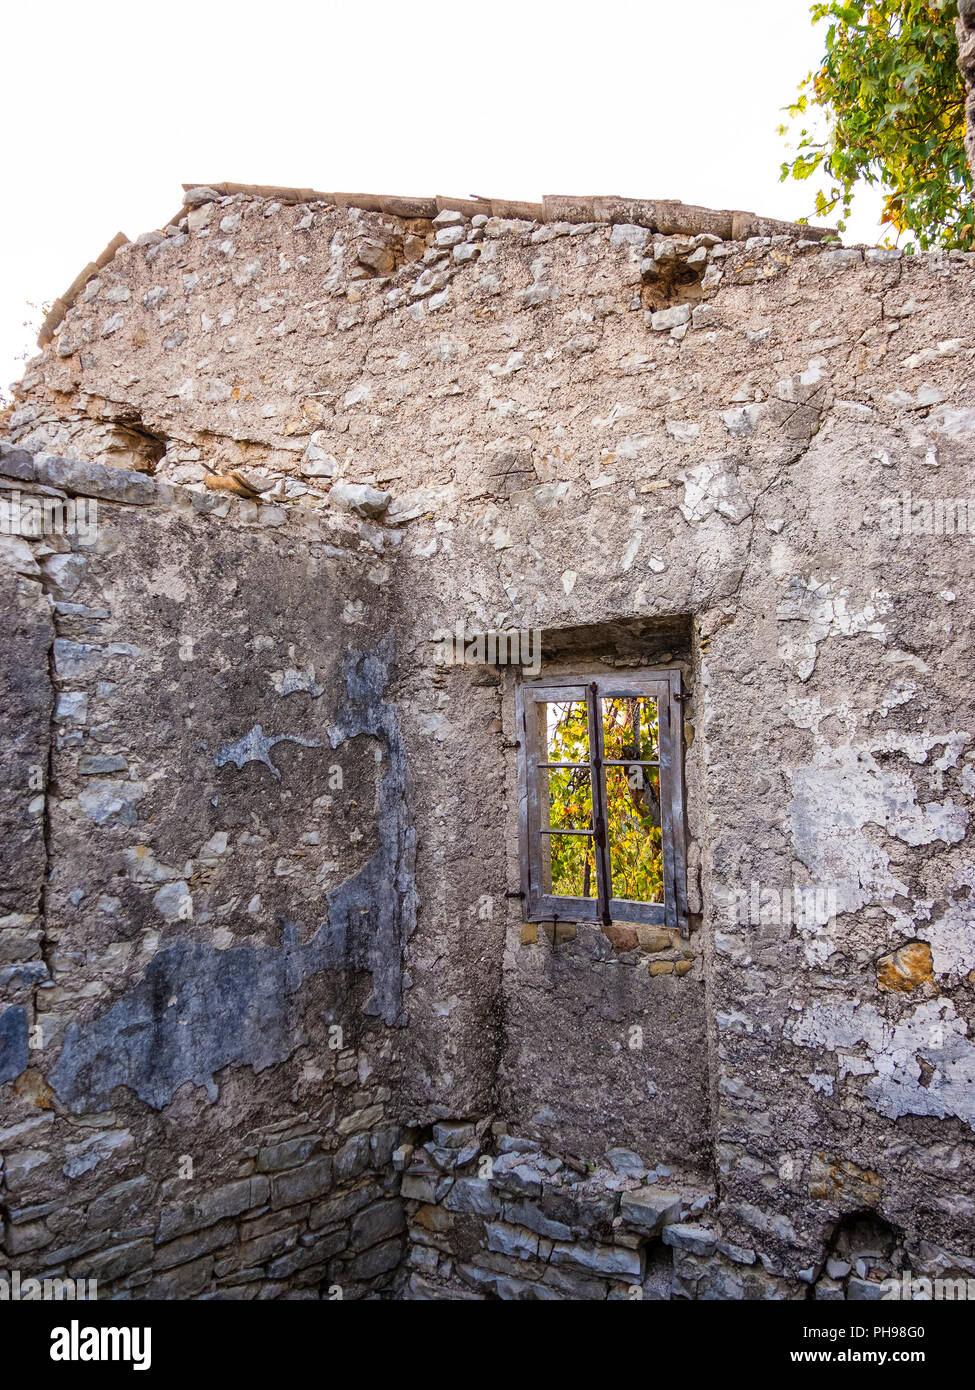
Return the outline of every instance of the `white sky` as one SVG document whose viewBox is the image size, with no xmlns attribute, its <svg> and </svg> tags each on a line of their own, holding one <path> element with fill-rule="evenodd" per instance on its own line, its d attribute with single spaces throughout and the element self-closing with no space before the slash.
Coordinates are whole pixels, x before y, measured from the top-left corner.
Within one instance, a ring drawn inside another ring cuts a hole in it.
<svg viewBox="0 0 975 1390">
<path fill-rule="evenodd" d="M 413 6 L 390 2 L 168 0 L 164 5 L 114 0 L 49 0 L 12 8 L 4 18 L 5 62 L 0 107 L 6 132 L 6 212 L 0 224 L 0 389 L 23 373 L 22 354 L 35 352 L 26 303 L 55 299 L 119 229 L 133 237 L 172 218 L 180 206 L 182 181 L 234 181 L 348 191 L 494 196 L 538 201 L 543 193 L 594 193 L 667 198 L 791 219 L 811 213 L 812 185 L 777 181 L 786 146 L 775 130 L 801 78 L 819 62 L 825 30 L 810 25 L 808 0 L 608 0 L 572 6 L 571 0 L 494 0 L 478 5 Z M 879 197 L 867 191 L 845 241 L 879 241 Z"/>
</svg>

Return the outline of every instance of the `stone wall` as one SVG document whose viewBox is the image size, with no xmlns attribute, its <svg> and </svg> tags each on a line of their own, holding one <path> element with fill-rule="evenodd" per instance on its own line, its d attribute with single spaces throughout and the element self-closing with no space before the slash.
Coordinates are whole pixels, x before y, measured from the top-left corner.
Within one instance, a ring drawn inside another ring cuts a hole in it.
<svg viewBox="0 0 975 1390">
<path fill-rule="evenodd" d="M 52 451 L 153 490 L 151 502 L 108 504 L 105 549 L 80 565 L 35 546 L 13 588 L 20 615 L 7 632 L 39 677 L 18 687 L 17 766 L 53 759 L 37 831 L 16 778 L 6 825 L 18 848 L 9 909 L 17 989 L 0 1021 L 18 1121 L 66 1127 L 29 1200 L 89 1210 L 126 1151 L 68 1178 L 75 1127 L 133 1136 L 133 1167 L 163 1124 L 175 1159 L 206 1134 L 207 1190 L 248 1178 L 262 1203 L 260 1149 L 319 1136 L 303 1168 L 367 1133 L 375 1139 L 357 1192 L 380 1215 L 349 1228 L 350 1246 L 311 1259 L 310 1287 L 374 1291 L 348 1264 L 374 1248 L 392 1296 L 581 1296 L 602 1296 L 855 1297 L 889 1270 L 969 1267 L 975 1190 L 971 1175 L 974 867 L 968 845 L 975 767 L 971 664 L 974 257 L 838 247 L 786 233 L 734 241 L 625 221 L 531 221 L 442 208 L 434 218 L 194 189 L 180 221 L 121 249 L 87 285 L 26 377 L 6 427 L 45 486 L 65 484 Z M 524 922 L 518 893 L 516 672 L 484 666 L 437 667 L 430 643 L 459 623 L 469 632 L 519 627 L 543 633 L 543 674 L 679 665 L 685 674 L 689 937 Z M 394 1266 L 394 1198 L 402 1172 L 410 1256 Z M 24 1030 L 44 1013 L 53 1031 L 25 1070 Z M 674 1199 L 642 1227 L 631 1212 L 665 1192 Z M 174 992 L 193 1042 L 159 1008 Z M 235 1026 L 217 1025 L 202 997 L 221 999 Z M 156 1222 L 173 1198 L 153 1188 L 145 1200 Z M 334 762 L 343 764 L 347 803 L 328 788 Z M 277 1293 L 281 1279 L 261 1262 L 253 1281 Z M 302 1214 L 283 1229 L 315 1250 Z M 345 1029 L 345 1053 L 329 1050 L 331 1026 Z"/>
<path fill-rule="evenodd" d="M 62 464 L 61 483 L 80 492 L 105 480 L 133 501 L 97 500 L 97 537 L 6 538 L 5 610 L 18 616 L 5 630 L 5 715 L 12 723 L 8 794 L 11 851 L 2 926 L 4 996 L 3 1247 L 13 1268 L 96 1279 L 107 1290 L 176 1298 L 225 1289 L 243 1298 L 338 1285 L 348 1297 L 386 1282 L 401 1260 L 403 1219 L 390 1158 L 398 1133 L 385 1117 L 403 1008 L 403 951 L 412 923 L 412 838 L 405 797 L 406 761 L 393 703 L 395 635 L 380 613 L 381 567 L 359 557 L 354 533 L 214 494 L 181 495 L 138 475 Z M 34 460 L 7 453 L 2 468 L 25 474 Z"/>
<path fill-rule="evenodd" d="M 505 1300 L 665 1301 L 706 1299 L 876 1301 L 908 1270 L 922 1279 L 944 1278 L 946 1269 L 970 1269 L 970 1261 L 948 1258 L 921 1242 L 904 1242 L 867 1210 L 839 1223 L 825 1250 L 807 1268 L 790 1267 L 765 1249 L 736 1244 L 726 1233 L 716 1191 L 675 1180 L 673 1171 L 661 1163 L 652 1169 L 632 1150 L 613 1148 L 597 1166 L 545 1153 L 537 1142 L 506 1133 L 506 1124 L 485 1119 L 434 1125 L 430 1140 L 398 1149 L 393 1160 L 405 1169 L 401 1189 L 409 1224 L 408 1279 L 401 1296 L 420 1300 L 495 1298 Z"/>
</svg>

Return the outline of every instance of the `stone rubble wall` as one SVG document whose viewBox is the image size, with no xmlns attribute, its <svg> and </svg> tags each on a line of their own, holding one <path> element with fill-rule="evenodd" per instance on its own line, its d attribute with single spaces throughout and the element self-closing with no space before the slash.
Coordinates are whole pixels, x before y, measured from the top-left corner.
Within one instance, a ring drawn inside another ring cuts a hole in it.
<svg viewBox="0 0 975 1390">
<path fill-rule="evenodd" d="M 650 1176 L 635 1153 L 613 1149 L 609 1163 L 598 1168 L 544 1153 L 537 1142 L 507 1134 L 505 1122 L 492 1122 L 490 1118 L 434 1124 L 429 1141 L 403 1145 L 393 1157 L 403 1172 L 401 1191 L 408 1217 L 409 1279 L 403 1296 L 417 1300 L 491 1297 L 509 1300 L 534 1300 L 696 1297 L 698 1279 L 683 1283 L 677 1251 L 693 1246 L 699 1254 L 714 1254 L 716 1242 L 693 1224 L 714 1204 L 713 1192 L 673 1189 L 668 1183 L 669 1171 L 662 1165 Z M 754 1252 L 741 1252 L 754 1263 Z"/>
<path fill-rule="evenodd" d="M 717 319 L 706 303 L 723 282 L 729 249 L 748 253 L 734 280 L 749 283 L 756 246 L 723 241 L 716 232 L 662 234 L 639 224 L 559 221 L 544 223 L 444 210 L 435 219 L 399 218 L 318 204 L 290 206 L 237 194 L 191 206 L 179 222 L 120 247 L 70 310 L 47 354 L 28 369 L 8 424 L 13 438 L 29 447 L 141 469 L 189 485 L 203 485 L 208 469 L 242 468 L 247 482 L 262 495 L 312 506 L 336 505 L 382 515 L 394 480 L 413 492 L 394 503 L 387 519 L 396 522 L 457 492 L 429 488 L 444 463 L 456 460 L 474 497 L 494 474 L 507 474 L 526 444 L 501 432 L 487 456 L 457 435 L 449 406 L 489 384 L 503 425 L 507 388 L 518 387 L 517 338 L 553 320 L 569 329 L 559 353 L 584 378 L 614 344 L 632 313 L 659 346 Z M 427 327 L 450 315 L 460 294 L 463 318 L 489 327 L 498 362 L 443 344 L 428 360 Z M 411 395 L 429 370 L 441 381 L 444 421 L 436 433 L 410 431 Z M 819 249 L 809 230 L 795 227 L 771 253 L 762 236 L 763 276 L 783 270 L 791 248 Z M 268 347 L 285 370 L 266 381 Z M 511 309 L 524 317 L 509 324 L 502 312 L 513 289 Z M 370 454 L 382 438 L 383 456 L 378 473 Z M 346 492 L 365 482 L 383 496 Z M 593 279 L 584 270 L 602 258 L 606 268 Z"/>
<path fill-rule="evenodd" d="M 486 1118 L 443 1122 L 394 1151 L 393 1164 L 403 1172 L 401 1190 L 408 1223 L 407 1281 L 399 1296 L 419 1301 L 451 1299 L 651 1301 L 715 1299 L 881 1301 L 908 1271 L 918 1278 L 969 1277 L 975 1266 L 969 1258 L 947 1256 L 925 1244 L 900 1244 L 868 1217 L 848 1223 L 816 1262 L 801 1271 L 789 1270 L 758 1241 L 748 1248 L 726 1238 L 716 1192 L 679 1183 L 663 1163 L 651 1171 L 636 1153 L 623 1148 L 611 1149 L 600 1164 L 587 1164 L 545 1153 L 539 1143 L 507 1133 L 507 1123 Z"/>
<path fill-rule="evenodd" d="M 453 211 L 472 217 L 480 214 L 488 218 L 519 219 L 542 223 L 571 221 L 578 222 L 635 223 L 666 234 L 716 233 L 720 238 L 742 240 L 751 236 L 781 234 L 810 235 L 820 239 L 836 235 L 828 228 L 805 229 L 796 224 L 761 218 L 749 212 L 715 211 L 670 200 L 637 200 L 614 197 L 571 197 L 547 194 L 540 204 L 483 199 L 415 198 L 392 195 L 324 193 L 315 190 L 221 183 L 212 186 L 184 184 L 186 205 L 197 206 L 214 200 L 214 195 L 230 196 L 244 194 L 275 201 L 278 205 L 319 204 L 385 214 L 404 219 L 435 219 L 439 213 Z M 93 263 L 86 265 L 62 296 L 55 300 L 40 330 L 37 344 L 42 347 L 51 341 L 65 315 L 86 285 L 129 239 L 119 232 Z"/>
<path fill-rule="evenodd" d="M 146 782 L 137 751 L 159 660 L 112 653 L 116 666 L 57 692 L 99 701 L 98 682 L 123 684 L 133 716 L 122 751 L 91 737 L 53 751 L 63 783 L 40 841 L 11 813 L 20 876 L 7 901 L 44 899 L 73 953 L 99 952 L 80 977 L 93 992 L 58 1009 L 104 1030 L 140 1003 L 145 955 L 108 956 L 108 994 L 96 987 L 117 924 L 161 929 L 141 895 L 179 909 L 185 882 L 196 916 L 241 897 L 227 917 L 203 922 L 207 954 L 253 933 L 245 907 L 254 895 L 297 924 L 305 988 L 355 1000 L 357 1088 L 336 1119 L 399 1132 L 396 1148 L 425 1149 L 431 1125 L 490 1123 L 486 1157 L 502 1157 L 496 1125 L 587 1183 L 623 1148 L 680 1193 L 714 1193 L 714 1205 L 672 1225 L 703 1225 L 718 1254 L 682 1249 L 675 1296 L 854 1296 L 886 1269 L 963 1269 L 972 1258 L 973 886 L 972 529 L 935 530 L 935 503 L 971 497 L 975 257 L 833 246 L 784 232 L 735 241 L 624 221 L 536 221 L 448 207 L 386 211 L 203 189 L 169 228 L 121 248 L 88 284 L 22 382 L 5 428 L 36 484 L 60 486 L 58 454 L 126 478 L 126 517 L 153 513 L 124 557 L 125 580 L 61 595 L 63 561 L 45 581 L 22 575 L 11 639 L 35 666 L 57 638 L 84 647 L 97 610 L 121 615 L 111 641 L 150 652 L 150 633 L 170 630 L 217 644 L 211 675 L 221 730 L 199 732 L 212 696 L 172 682 L 151 731 L 184 785 L 193 785 L 197 744 L 266 754 L 285 771 L 280 783 L 260 760 L 208 769 L 183 832 L 175 803 L 149 782 L 153 858 L 122 894 L 99 887 L 72 904 L 74 863 L 97 885 L 112 849 L 112 825 L 78 833 L 73 804 L 89 781 Z M 684 671 L 691 935 L 681 942 L 572 924 L 525 924 L 517 897 L 517 748 L 512 671 L 433 665 L 431 640 L 460 621 L 468 631 L 541 629 L 550 645 L 542 672 L 680 665 Z M 223 864 L 207 798 L 253 775 L 254 814 L 280 837 L 305 833 L 311 746 L 240 742 L 252 729 L 316 738 L 322 719 L 384 755 L 394 805 L 383 808 L 375 781 L 351 842 L 280 875 L 270 843 Z M 460 1266 L 544 1286 L 552 1259 L 489 1248 L 488 1220 L 553 1239 L 503 1212 L 520 1194 L 491 1186 L 485 1212 L 452 1212 L 446 1182 L 478 1180 L 478 1155 L 455 1165 L 427 1151 L 406 1187 L 414 1276 L 439 1290 L 507 1297 L 516 1286 L 466 1283 Z M 328 1036 L 315 1024 L 306 1065 L 206 1047 L 187 1094 L 216 1128 L 253 1106 L 252 1130 L 320 1104 Z M 8 745 L 26 768 L 59 738 L 50 680 L 17 687 L 24 718 Z M 355 710 L 337 713 L 341 652 L 370 650 L 386 670 L 385 637 L 396 639 L 388 698 L 359 691 Z M 324 863 L 363 891 L 336 903 L 353 944 L 346 972 L 313 931 Z M 78 1043 L 61 1063 L 56 1114 L 105 1091 L 114 1069 L 94 1085 Z M 639 1252 L 641 1286 L 661 1259 L 662 1228 L 642 1247 L 544 1210 L 584 1244 Z M 22 1014 L 45 987 L 27 973 L 24 998 L 7 1009 L 12 1066 L 24 1060 Z M 137 847 L 143 803 L 85 793 L 92 808 L 126 818 Z M 781 909 L 794 887 L 829 893 L 802 923 Z M 131 1086 L 111 1102 L 131 1132 L 149 1103 Z M 408 881 L 391 872 L 390 847 L 415 835 Z M 28 924 L 14 963 L 45 960 Z M 81 772 L 87 756 L 127 759 L 124 769 Z M 307 722 L 278 723 L 285 710 L 328 709 Z M 279 1036 L 301 1039 L 301 1009 Z M 174 950 L 190 930 L 170 922 Z M 120 899 L 114 920 L 97 897 Z"/>
<path fill-rule="evenodd" d="M 404 950 L 410 930 L 412 846 L 404 799 L 404 756 L 389 695 L 395 643 L 377 620 L 377 565 L 362 561 L 351 529 L 212 493 L 193 494 L 139 474 L 0 446 L 5 500 L 18 488 L 53 500 L 95 496 L 99 508 L 96 535 L 2 536 L 4 627 L 5 870 L 0 921 L 1 1269 L 40 1277 L 95 1278 L 104 1297 L 361 1297 L 388 1287 L 402 1261 L 404 1218 L 391 1158 L 400 1131 L 387 1117 L 403 1011 Z"/>
</svg>

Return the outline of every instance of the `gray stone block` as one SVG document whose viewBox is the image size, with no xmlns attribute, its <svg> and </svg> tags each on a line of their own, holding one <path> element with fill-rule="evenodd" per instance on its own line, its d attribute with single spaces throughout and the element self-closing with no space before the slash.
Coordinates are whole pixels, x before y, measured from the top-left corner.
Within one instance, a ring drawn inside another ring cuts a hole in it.
<svg viewBox="0 0 975 1390">
<path fill-rule="evenodd" d="M 0 1016 L 0 1084 L 15 1079 L 27 1068 L 29 1059 L 28 1046 L 28 1025 L 26 1008 L 18 1005 L 5 1009 Z"/>
<path fill-rule="evenodd" d="M 853 1301 L 882 1301 L 891 1286 L 886 1282 L 875 1282 L 860 1278 L 854 1275 L 848 1279 L 846 1289 L 846 1299 Z"/>
<path fill-rule="evenodd" d="M 377 1245 L 357 1256 L 348 1264 L 344 1273 L 353 1279 L 371 1279 L 395 1269 L 401 1261 L 403 1250 L 403 1242 L 397 1238 L 383 1244 Z"/>
<path fill-rule="evenodd" d="M 557 1243 L 554 1247 L 551 1258 L 552 1265 L 569 1265 L 597 1274 L 633 1282 L 642 1279 L 642 1262 L 639 1252 L 622 1247 L 576 1243 Z"/>
<path fill-rule="evenodd" d="M 334 1174 L 336 1182 L 346 1181 L 357 1176 L 370 1166 L 371 1157 L 370 1138 L 368 1134 L 358 1134 L 348 1140 L 334 1155 Z"/>
<path fill-rule="evenodd" d="M 539 1238 L 536 1232 L 502 1222 L 494 1222 L 486 1224 L 485 1231 L 489 1250 L 508 1256 L 524 1259 L 537 1258 L 539 1250 Z"/>
<path fill-rule="evenodd" d="M 314 1231 L 346 1220 L 380 1195 L 380 1188 L 375 1184 L 371 1183 L 366 1186 L 330 1196 L 312 1206 L 308 1218 L 309 1229 Z"/>
<path fill-rule="evenodd" d="M 297 1169 L 274 1178 L 271 1185 L 271 1202 L 274 1207 L 290 1206 L 320 1196 L 331 1186 L 333 1173 L 333 1162 L 330 1156 L 324 1155 Z"/>
<path fill-rule="evenodd" d="M 620 1213 L 624 1223 L 642 1232 L 653 1232 L 663 1225 L 679 1221 L 682 1213 L 681 1196 L 675 1192 L 654 1187 L 621 1194 Z"/>
<path fill-rule="evenodd" d="M 708 1256 L 714 1253 L 717 1241 L 714 1233 L 696 1225 L 668 1225 L 663 1230 L 663 1242 L 678 1251 L 701 1256 Z"/>
<path fill-rule="evenodd" d="M 34 456 L 35 476 L 37 482 L 86 496 L 138 505 L 146 505 L 154 501 L 156 496 L 156 485 L 153 479 L 141 473 L 40 453 Z"/>
<path fill-rule="evenodd" d="M 29 451 L 22 449 L 0 440 L 0 475 L 26 482 L 33 482 L 35 478 L 34 456 Z"/>
<path fill-rule="evenodd" d="M 308 1246 L 299 1246 L 268 1265 L 268 1277 L 273 1280 L 286 1279 L 298 1271 L 325 1262 L 346 1248 L 348 1241 L 348 1232 L 345 1228 L 313 1237 L 314 1243 Z"/>
<path fill-rule="evenodd" d="M 222 1186 L 211 1192 L 202 1194 L 181 1204 L 165 1208 L 161 1212 L 156 1242 L 160 1243 L 239 1214 L 266 1201 L 269 1190 L 268 1180 L 264 1176 L 242 1179 Z"/>
<path fill-rule="evenodd" d="M 528 1199 L 517 1203 L 504 1203 L 503 1214 L 505 1222 L 525 1227 L 548 1239 L 565 1241 L 570 1239 L 572 1234 L 570 1227 L 543 1215 L 537 1206 Z"/>
<path fill-rule="evenodd" d="M 402 1201 L 394 1199 L 375 1204 L 362 1210 L 352 1219 L 350 1239 L 351 1245 L 358 1250 L 365 1249 L 388 1239 L 400 1233 L 405 1227 L 405 1216 Z"/>
<path fill-rule="evenodd" d="M 143 1239 L 119 1245 L 95 1254 L 88 1254 L 71 1265 L 72 1277 L 96 1278 L 99 1283 L 111 1283 L 151 1263 L 153 1255 L 153 1244 L 151 1240 Z"/>
<path fill-rule="evenodd" d="M 193 1263 L 182 1265 L 156 1275 L 148 1286 L 147 1297 L 151 1299 L 174 1300 L 193 1298 L 199 1294 L 209 1285 L 212 1273 L 213 1261 L 210 1256 Z"/>
<path fill-rule="evenodd" d="M 500 1202 L 493 1194 L 488 1180 L 479 1178 L 461 1178 L 456 1181 L 444 1200 L 444 1206 L 451 1211 L 490 1217 L 497 1215 L 500 1209 Z"/>
<path fill-rule="evenodd" d="M 156 1269 L 163 1270 L 195 1260 L 234 1241 L 236 1237 L 236 1225 L 231 1222 L 223 1222 L 177 1239 L 156 1249 L 153 1264 Z"/>
</svg>

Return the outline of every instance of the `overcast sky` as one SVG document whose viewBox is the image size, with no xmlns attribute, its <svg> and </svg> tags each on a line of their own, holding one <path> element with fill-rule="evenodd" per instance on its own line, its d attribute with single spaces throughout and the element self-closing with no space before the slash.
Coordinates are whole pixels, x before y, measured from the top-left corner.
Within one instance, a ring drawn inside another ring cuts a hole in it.
<svg viewBox="0 0 975 1390">
<path fill-rule="evenodd" d="M 543 193 L 596 193 L 667 198 L 791 219 L 812 213 L 810 185 L 777 181 L 785 146 L 775 129 L 799 81 L 821 56 L 824 30 L 810 25 L 809 0 L 605 0 L 574 7 L 570 0 L 496 0 L 478 5 L 410 6 L 388 0 L 255 3 L 171 0 L 164 5 L 100 0 L 36 0 L 9 10 L 4 19 L 5 59 L 0 105 L 4 117 L 6 210 L 0 228 L 0 388 L 23 374 L 23 352 L 34 351 L 27 304 L 55 299 L 119 229 L 132 237 L 171 219 L 181 204 L 181 182 L 232 181 L 350 191 L 493 196 L 538 201 Z M 877 241 L 879 199 L 869 193 L 845 240 Z"/>
</svg>

